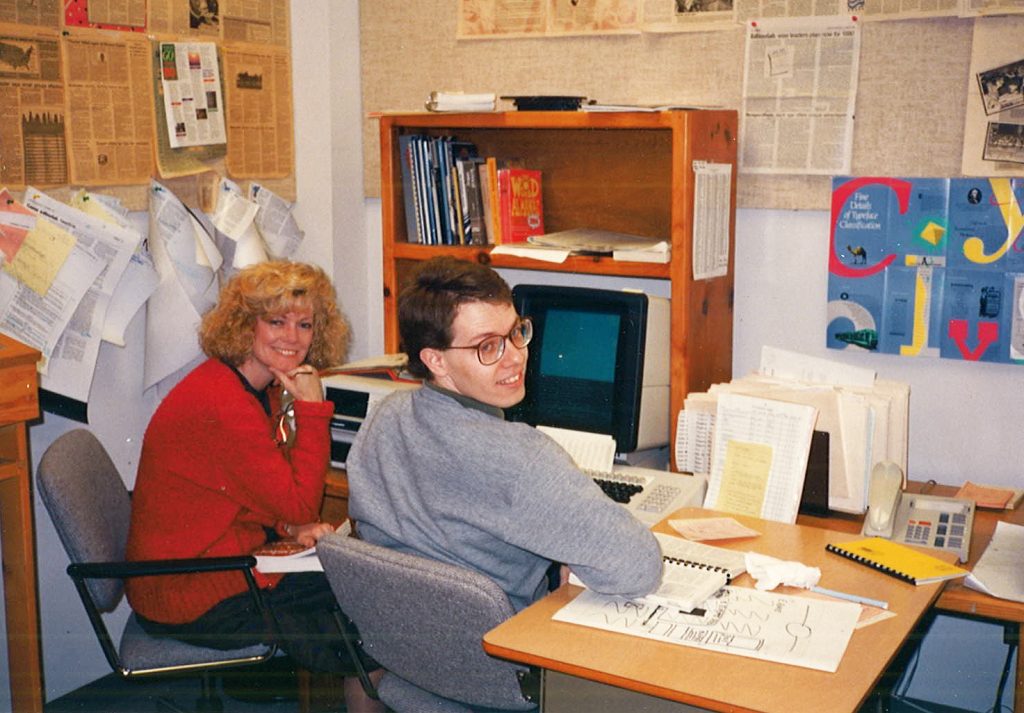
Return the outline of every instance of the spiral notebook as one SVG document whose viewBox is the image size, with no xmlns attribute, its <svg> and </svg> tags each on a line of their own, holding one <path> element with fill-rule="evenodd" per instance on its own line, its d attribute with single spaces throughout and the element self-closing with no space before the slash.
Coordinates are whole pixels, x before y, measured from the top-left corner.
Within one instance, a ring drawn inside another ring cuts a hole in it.
<svg viewBox="0 0 1024 713">
<path fill-rule="evenodd" d="M 684 612 L 690 612 L 699 608 L 734 578 L 745 571 L 745 559 L 743 553 L 687 540 L 674 536 L 655 532 L 663 556 L 663 571 L 661 584 L 656 591 L 643 599 Z M 575 575 L 571 575 L 569 581 L 576 585 L 585 586 Z"/>
<path fill-rule="evenodd" d="M 826 550 L 910 583 L 918 585 L 947 580 L 967 575 L 967 570 L 902 544 L 879 537 L 872 537 L 850 542 L 827 544 Z"/>
<path fill-rule="evenodd" d="M 745 557 L 744 552 L 709 545 L 656 531 L 654 534 L 659 544 L 665 561 L 696 568 L 724 573 L 729 581 L 745 572 Z"/>
</svg>

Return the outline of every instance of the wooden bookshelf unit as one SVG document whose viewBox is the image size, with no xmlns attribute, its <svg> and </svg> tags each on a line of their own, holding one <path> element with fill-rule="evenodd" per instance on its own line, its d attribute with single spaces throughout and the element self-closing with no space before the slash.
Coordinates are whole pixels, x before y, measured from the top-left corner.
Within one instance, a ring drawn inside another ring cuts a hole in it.
<svg viewBox="0 0 1024 713">
<path fill-rule="evenodd" d="M 673 424 L 687 394 L 731 378 L 737 135 L 737 114 L 730 110 L 689 110 L 685 111 L 592 113 L 577 111 L 383 115 L 380 123 L 385 351 L 399 350 L 396 302 L 406 274 L 415 263 L 445 253 L 495 267 L 664 279 L 671 281 L 671 411 Z M 547 233 L 584 227 L 670 240 L 673 256 L 668 264 L 615 261 L 609 257 L 571 256 L 565 263 L 557 264 L 489 253 L 492 246 L 434 246 L 408 242 L 398 136 L 405 134 L 448 135 L 474 143 L 481 157 L 514 158 L 542 172 L 544 220 Z M 727 276 L 693 280 L 692 233 L 694 214 L 694 160 L 732 165 L 729 217 L 729 268 Z"/>
<path fill-rule="evenodd" d="M 12 710 L 16 713 L 40 713 L 43 709 L 43 693 L 33 515 L 32 491 L 26 422 L 37 419 L 39 415 L 37 363 L 40 358 L 40 352 L 4 335 L 0 335 L 0 523 L 2 527 L 2 550 L 4 601 L 6 625 L 9 684 Z"/>
</svg>

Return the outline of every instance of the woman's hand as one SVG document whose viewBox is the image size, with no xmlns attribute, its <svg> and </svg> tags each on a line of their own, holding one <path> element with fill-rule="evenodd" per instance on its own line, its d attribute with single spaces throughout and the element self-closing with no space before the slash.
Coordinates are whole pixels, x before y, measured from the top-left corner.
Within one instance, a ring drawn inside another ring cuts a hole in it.
<svg viewBox="0 0 1024 713">
<path fill-rule="evenodd" d="M 286 533 L 305 547 L 312 547 L 323 536 L 336 530 L 330 523 L 318 522 L 312 522 L 301 525 L 290 525 L 286 526 Z"/>
<path fill-rule="evenodd" d="M 324 398 L 323 388 L 317 371 L 311 365 L 305 364 L 286 372 L 269 367 L 277 380 L 296 400 L 316 402 L 321 402 Z"/>
</svg>

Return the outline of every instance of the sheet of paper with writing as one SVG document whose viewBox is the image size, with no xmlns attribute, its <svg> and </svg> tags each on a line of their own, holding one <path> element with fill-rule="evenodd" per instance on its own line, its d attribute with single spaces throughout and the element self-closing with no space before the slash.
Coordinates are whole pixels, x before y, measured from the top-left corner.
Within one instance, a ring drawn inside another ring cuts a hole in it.
<svg viewBox="0 0 1024 713">
<path fill-rule="evenodd" d="M 849 602 L 817 600 L 727 585 L 716 597 L 705 601 L 704 609 L 685 614 L 653 600 L 631 600 L 600 595 L 590 590 L 584 591 L 554 615 L 555 620 L 677 644 L 831 672 L 837 670 L 861 612 L 860 605 Z"/>
<path fill-rule="evenodd" d="M 757 516 L 766 519 L 794 523 L 797 515 L 817 411 L 811 406 L 724 393 L 718 397 L 711 476 L 704 504 L 708 508 Z"/>
</svg>

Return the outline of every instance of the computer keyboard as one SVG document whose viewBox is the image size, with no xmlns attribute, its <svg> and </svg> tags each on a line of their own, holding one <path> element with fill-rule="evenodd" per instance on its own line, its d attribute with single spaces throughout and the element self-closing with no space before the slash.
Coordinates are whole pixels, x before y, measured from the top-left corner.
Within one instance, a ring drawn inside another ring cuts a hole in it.
<svg viewBox="0 0 1024 713">
<path fill-rule="evenodd" d="M 705 477 L 631 466 L 616 465 L 611 473 L 591 474 L 595 481 L 610 498 L 621 504 L 647 525 L 653 525 L 673 511 L 683 507 L 698 507 L 702 505 L 707 482 Z"/>
<path fill-rule="evenodd" d="M 632 497 L 638 493 L 643 492 L 644 488 L 641 484 L 630 482 L 623 482 L 595 476 L 594 480 L 606 495 L 616 502 L 623 504 L 629 503 Z"/>
</svg>

